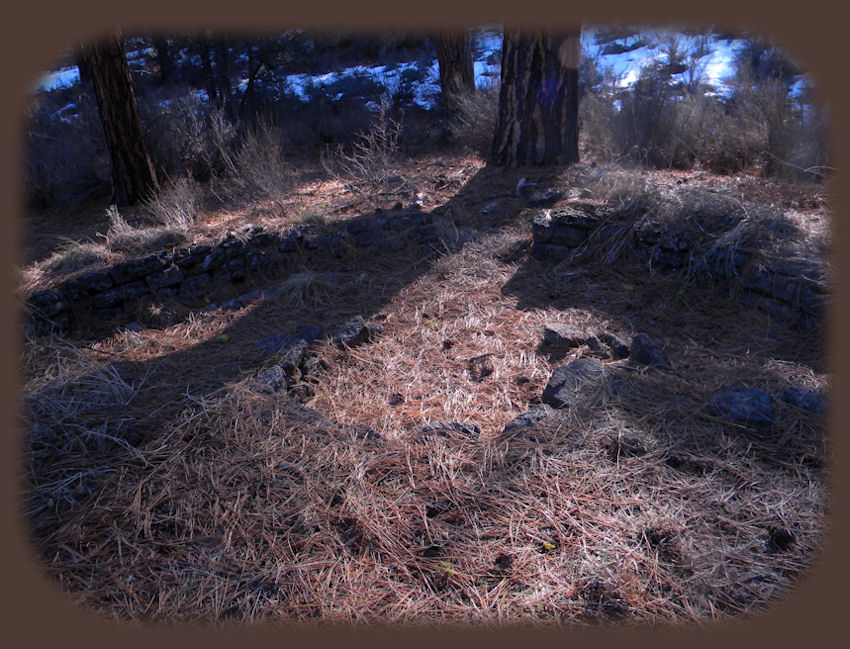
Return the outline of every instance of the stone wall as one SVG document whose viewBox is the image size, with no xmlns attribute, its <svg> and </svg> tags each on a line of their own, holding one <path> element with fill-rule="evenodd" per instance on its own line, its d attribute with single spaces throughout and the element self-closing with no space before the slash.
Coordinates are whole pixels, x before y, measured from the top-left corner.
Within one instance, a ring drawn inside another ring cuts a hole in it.
<svg viewBox="0 0 850 649">
<path fill-rule="evenodd" d="M 429 212 L 410 211 L 399 214 L 379 212 L 350 220 L 336 228 L 311 225 L 296 227 L 281 236 L 254 225 L 246 226 L 215 244 L 203 244 L 125 261 L 111 267 L 81 274 L 52 288 L 35 292 L 26 299 L 27 333 L 37 335 L 55 330 L 68 332 L 83 318 L 95 318 L 102 321 L 118 320 L 126 315 L 134 303 L 146 298 L 179 301 L 190 304 L 205 301 L 224 283 L 240 283 L 267 272 L 271 264 L 295 259 L 299 255 L 319 254 L 340 257 L 353 250 L 359 249 L 379 254 L 403 250 L 411 241 L 423 247 L 437 247 L 439 235 Z"/>
<path fill-rule="evenodd" d="M 793 325 L 805 327 L 822 318 L 828 295 L 828 286 L 825 262 L 813 256 L 797 256 L 792 259 L 771 260 L 758 253 L 731 246 L 705 245 L 683 229 L 679 231 L 669 225 L 636 229 L 622 225 L 605 225 L 592 211 L 579 208 L 564 208 L 540 213 L 533 219 L 533 234 L 532 255 L 543 261 L 558 262 L 566 259 L 582 246 L 606 246 L 611 238 L 617 236 L 627 237 L 637 254 L 653 272 L 670 273 L 687 273 L 693 281 L 719 283 L 737 293 L 744 302 L 765 311 L 775 318 Z"/>
</svg>

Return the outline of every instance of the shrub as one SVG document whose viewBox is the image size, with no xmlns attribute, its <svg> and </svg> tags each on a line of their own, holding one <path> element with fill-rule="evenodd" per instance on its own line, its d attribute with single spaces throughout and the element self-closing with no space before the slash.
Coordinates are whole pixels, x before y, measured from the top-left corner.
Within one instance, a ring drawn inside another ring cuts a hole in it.
<svg viewBox="0 0 850 649">
<path fill-rule="evenodd" d="M 499 102 L 499 84 L 457 97 L 457 112 L 450 124 L 450 135 L 457 142 L 468 146 L 482 155 L 486 156 L 489 152 L 498 118 Z"/>
<path fill-rule="evenodd" d="M 159 223 L 169 228 L 186 231 L 194 224 L 200 198 L 200 188 L 197 182 L 187 176 L 170 183 L 145 205 L 147 209 Z"/>
<path fill-rule="evenodd" d="M 406 180 L 394 170 L 398 152 L 398 142 L 401 125 L 387 115 L 387 101 L 380 105 L 378 112 L 368 131 L 359 133 L 351 152 L 347 153 L 341 145 L 332 153 L 323 154 L 322 163 L 326 171 L 331 177 L 341 181 L 354 193 L 374 203 L 377 209 L 383 197 L 390 197 L 406 189 L 407 185 Z"/>
</svg>

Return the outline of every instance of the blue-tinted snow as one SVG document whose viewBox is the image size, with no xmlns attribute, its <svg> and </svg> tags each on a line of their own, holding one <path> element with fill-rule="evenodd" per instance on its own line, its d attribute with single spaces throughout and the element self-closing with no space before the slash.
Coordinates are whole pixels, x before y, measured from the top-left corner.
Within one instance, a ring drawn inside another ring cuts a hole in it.
<svg viewBox="0 0 850 649">
<path fill-rule="evenodd" d="M 647 29 L 632 37 L 617 40 L 624 50 L 633 46 L 641 40 L 647 43 L 626 52 L 603 54 L 605 46 L 596 44 L 597 29 L 592 26 L 582 29 L 581 42 L 585 56 L 596 57 L 600 66 L 612 69 L 619 87 L 627 87 L 636 81 L 644 67 L 657 62 L 669 62 L 667 50 L 674 43 L 686 60 L 702 45 L 707 45 L 708 54 L 698 60 L 697 70 L 701 70 L 703 82 L 714 86 L 718 94 L 726 94 L 730 89 L 727 83 L 734 70 L 734 58 L 744 44 L 742 40 L 722 39 L 714 35 L 706 37 L 685 35 L 676 31 Z M 434 59 L 425 69 L 422 62 L 405 62 L 392 65 L 358 66 L 317 75 L 293 74 L 283 77 L 278 84 L 281 93 L 290 92 L 303 102 L 309 101 L 311 94 L 346 78 L 359 77 L 367 78 L 384 86 L 391 94 L 401 86 L 403 73 L 408 70 L 419 70 L 418 80 L 409 86 L 414 104 L 426 109 L 434 108 L 439 98 L 439 75 L 438 62 Z M 491 63 L 491 56 L 502 49 L 502 34 L 499 28 L 479 28 L 472 31 L 472 46 L 476 87 L 483 89 L 498 84 L 500 75 L 500 65 Z M 39 90 L 48 90 L 72 85 L 79 80 L 79 73 L 75 65 L 44 75 L 38 85 Z M 137 50 L 128 54 L 128 58 L 137 59 L 145 55 L 151 56 L 154 51 L 149 48 Z M 801 92 L 807 83 L 803 78 L 794 85 L 793 93 Z M 241 79 L 238 86 L 243 92 L 247 85 L 247 79 Z M 329 98 L 339 100 L 343 93 L 335 92 Z M 686 72 L 673 78 L 688 81 Z M 378 105 L 369 101 L 370 107 Z"/>
</svg>

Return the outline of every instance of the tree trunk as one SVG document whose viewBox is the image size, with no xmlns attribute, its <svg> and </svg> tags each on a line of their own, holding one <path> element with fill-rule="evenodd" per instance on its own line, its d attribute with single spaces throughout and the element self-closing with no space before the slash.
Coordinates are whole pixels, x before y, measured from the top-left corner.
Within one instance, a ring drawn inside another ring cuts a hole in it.
<svg viewBox="0 0 850 649">
<path fill-rule="evenodd" d="M 174 71 L 174 65 L 167 39 L 161 36 L 155 36 L 152 40 L 157 53 L 157 61 L 159 68 L 159 85 L 165 85 L 172 79 Z"/>
<path fill-rule="evenodd" d="M 497 166 L 567 165 L 578 161 L 578 71 L 580 44 L 578 30 L 558 34 L 547 31 L 524 32 L 506 29 L 503 41 L 501 84 L 498 120 L 490 155 L 490 162 Z"/>
<path fill-rule="evenodd" d="M 234 116 L 232 91 L 230 85 L 230 78 L 228 60 L 228 51 L 226 39 L 221 37 L 216 40 L 214 49 L 215 65 L 215 81 L 218 94 L 218 107 L 223 110 L 226 117 L 232 121 Z"/>
<path fill-rule="evenodd" d="M 145 144 L 137 103 L 120 33 L 116 31 L 111 36 L 97 43 L 84 45 L 82 50 L 91 74 L 97 104 L 112 165 L 113 202 L 123 205 L 134 203 L 147 198 L 158 189 L 156 174 Z"/>
<path fill-rule="evenodd" d="M 210 39 L 206 34 L 199 38 L 198 43 L 201 59 L 203 74 L 210 107 L 217 105 L 218 101 L 216 89 L 215 78 L 213 72 L 211 61 L 211 55 Z"/>
<path fill-rule="evenodd" d="M 444 108 L 448 117 L 453 117 L 457 111 L 459 97 L 475 91 L 474 74 L 470 39 L 468 30 L 449 30 L 438 33 L 434 37 L 437 50 L 441 91 Z"/>
</svg>

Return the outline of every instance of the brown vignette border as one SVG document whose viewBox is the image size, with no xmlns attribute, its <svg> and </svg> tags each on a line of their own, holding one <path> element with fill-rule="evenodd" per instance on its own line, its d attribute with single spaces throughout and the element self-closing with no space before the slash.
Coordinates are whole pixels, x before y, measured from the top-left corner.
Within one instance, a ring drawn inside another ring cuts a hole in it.
<svg viewBox="0 0 850 649">
<path fill-rule="evenodd" d="M 607 22 L 639 24 L 708 23 L 753 29 L 787 50 L 810 70 L 821 95 L 830 106 L 836 175 L 833 185 L 835 287 L 828 346 L 832 375 L 832 514 L 830 538 L 812 571 L 785 601 L 751 621 L 705 628 L 621 631 L 586 630 L 567 634 L 528 629 L 434 631 L 393 629 L 324 629 L 313 632 L 284 629 L 167 629 L 111 625 L 74 606 L 42 577 L 31 555 L 17 511 L 17 480 L 21 460 L 17 419 L 18 305 L 14 296 L 16 281 L 13 264 L 6 263 L 0 276 L 8 287 L 7 317 L 0 320 L 0 341 L 5 359 L 0 407 L 4 417 L 2 456 L 6 462 L 3 485 L 2 516 L 6 523 L 2 537 L 4 633 L 16 647 L 85 642 L 98 646 L 114 643 L 148 645 L 152 642 L 233 646 L 234 641 L 313 642 L 332 644 L 355 641 L 372 645 L 404 642 L 473 641 L 512 645 L 521 640 L 566 642 L 578 640 L 648 643 L 655 647 L 669 643 L 767 642 L 774 646 L 807 643 L 825 644 L 833 633 L 840 636 L 848 561 L 841 549 L 848 547 L 846 503 L 847 478 L 838 472 L 846 463 L 849 443 L 840 437 L 848 412 L 837 396 L 843 394 L 847 344 L 837 333 L 848 329 L 847 311 L 840 288 L 846 285 L 848 269 L 841 255 L 848 227 L 839 220 L 848 204 L 848 192 L 841 183 L 848 128 L 840 119 L 847 113 L 847 89 L 842 84 L 842 57 L 832 50 L 840 48 L 843 22 L 831 0 L 815 0 L 781 10 L 773 3 L 749 4 L 728 0 L 689 6 L 679 0 L 618 1 L 601 6 L 582 7 L 556 0 L 476 0 L 463 3 L 439 0 L 408 6 L 396 0 L 362 0 L 350 5 L 341 0 L 322 0 L 306 3 L 247 0 L 221 7 L 194 1 L 180 4 L 159 0 L 118 8 L 114 2 L 91 0 L 70 4 L 49 0 L 7 9 L 3 38 L 0 42 L 0 56 L 11 101 L 3 102 L 2 201 L 6 218 L 0 219 L 0 252 L 5 260 L 17 260 L 21 237 L 20 183 L 22 116 L 30 85 L 62 50 L 118 24 L 137 32 L 168 28 L 271 30 L 320 20 L 327 28 L 378 27 L 428 27 L 508 21 L 526 25 Z"/>
</svg>

